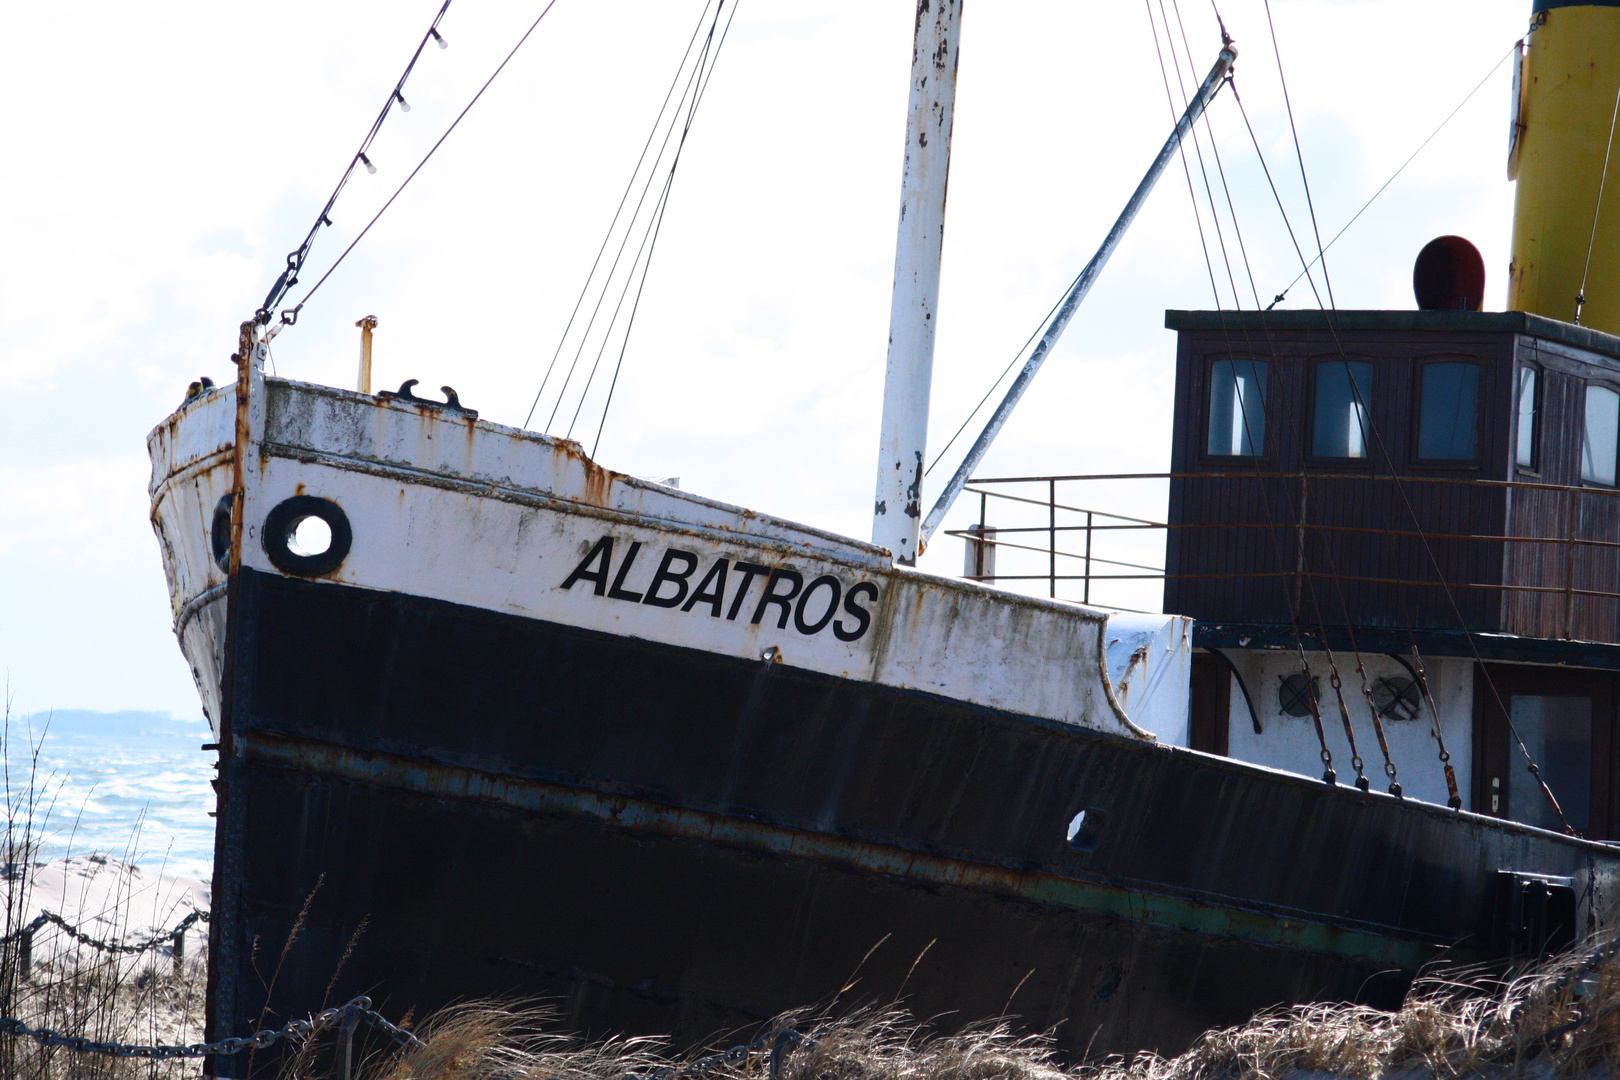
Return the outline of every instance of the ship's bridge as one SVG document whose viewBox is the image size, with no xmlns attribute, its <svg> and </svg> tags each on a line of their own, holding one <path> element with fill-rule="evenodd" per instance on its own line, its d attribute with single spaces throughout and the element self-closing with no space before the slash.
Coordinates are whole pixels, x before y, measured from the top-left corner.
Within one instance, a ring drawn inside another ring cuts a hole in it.
<svg viewBox="0 0 1620 1080">
<path fill-rule="evenodd" d="M 1321 771 L 1307 695 L 1314 691 L 1342 774 L 1349 750 L 1327 674 L 1327 650 L 1335 652 L 1363 759 L 1380 758 L 1352 655 L 1359 651 L 1401 772 L 1432 772 L 1424 798 L 1441 798 L 1432 744 L 1446 741 L 1466 805 L 1544 825 L 1559 826 L 1516 758 L 1508 716 L 1560 796 L 1572 824 L 1594 836 L 1620 835 L 1614 672 L 1620 672 L 1620 337 L 1522 312 L 1409 310 L 1312 312 L 1170 311 L 1165 324 L 1178 333 L 1173 443 L 1169 473 L 976 479 L 982 520 L 965 531 L 968 576 L 1091 603 L 1194 616 L 1193 745 L 1303 772 Z M 1419 675 L 1425 661 L 1437 724 L 1431 731 Z"/>
</svg>

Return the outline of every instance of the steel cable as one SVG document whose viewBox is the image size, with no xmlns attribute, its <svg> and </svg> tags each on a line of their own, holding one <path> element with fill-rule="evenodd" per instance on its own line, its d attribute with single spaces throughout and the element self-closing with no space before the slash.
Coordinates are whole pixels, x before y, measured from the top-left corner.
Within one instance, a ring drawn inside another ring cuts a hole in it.
<svg viewBox="0 0 1620 1080">
<path fill-rule="evenodd" d="M 1576 298 L 1576 308 L 1573 323 L 1579 325 L 1585 301 L 1585 290 L 1588 278 L 1590 264 L 1612 150 L 1617 119 L 1620 119 L 1620 84 L 1617 84 L 1617 89 L 1606 146 L 1604 161 L 1594 207 L 1593 217 L 1585 259 L 1580 288 Z"/>
<path fill-rule="evenodd" d="M 1369 420 L 1367 428 L 1389 468 L 1398 493 L 1426 555 L 1436 574 L 1443 592 L 1486 682 L 1506 720 L 1508 728 L 1527 763 L 1528 770 L 1535 778 L 1567 834 L 1574 835 L 1574 831 L 1523 740 L 1519 735 L 1494 680 L 1486 669 L 1477 644 L 1456 600 L 1455 593 L 1447 580 L 1404 485 L 1394 467 L 1394 460 L 1383 440 L 1381 430 Z M 1238 103 L 1246 128 L 1302 267 L 1307 263 L 1280 197 L 1237 89 L 1234 78 L 1233 82 L 1234 98 Z M 1347 363 L 1347 354 L 1331 314 L 1331 292 L 1328 305 L 1324 305 L 1311 276 L 1306 274 L 1319 308 L 1324 314 L 1337 351 Z M 1319 260 L 1323 254 L 1319 248 Z"/>
<path fill-rule="evenodd" d="M 1324 255 L 1383 193 L 1448 124 L 1490 79 L 1507 59 L 1518 49 L 1520 42 L 1515 42 L 1514 46 L 1498 60 L 1480 81 L 1395 171 L 1362 205 L 1356 212 L 1334 235 L 1323 248 Z M 1266 310 L 1273 309 L 1323 256 L 1318 256 L 1266 306 Z"/>
<path fill-rule="evenodd" d="M 620 343 L 620 349 L 592 447 L 591 456 L 595 457 L 614 396 L 642 295 L 661 231 L 676 170 L 698 108 L 706 92 L 736 13 L 741 4 L 735 3 L 694 98 L 661 195 L 656 219 L 652 226 L 646 262 L 643 266 L 635 297 Z M 594 364 L 591 376 L 587 379 L 586 394 L 595 375 Z"/>
<path fill-rule="evenodd" d="M 1279 578 L 1279 586 L 1283 591 L 1283 603 L 1288 612 L 1297 656 L 1304 681 L 1305 695 L 1319 746 L 1319 754 L 1323 767 L 1323 781 L 1331 785 L 1337 783 L 1337 775 L 1333 765 L 1333 754 L 1327 743 L 1314 676 L 1303 643 L 1303 636 L 1299 628 L 1295 601 L 1289 598 L 1285 579 Z M 1252 270 L 1248 263 L 1246 250 L 1241 241 L 1241 232 L 1222 167 L 1220 173 L 1233 223 L 1235 237 L 1238 241 L 1252 290 L 1254 286 Z M 1275 525 L 1276 517 L 1270 499 L 1263 494 L 1262 503 L 1268 525 L 1267 534 L 1271 541 L 1278 565 L 1282 565 L 1282 552 L 1276 536 Z M 1320 605 L 1316 603 L 1314 580 L 1302 576 L 1310 589 L 1313 607 L 1317 610 L 1319 630 L 1326 648 L 1326 628 L 1321 626 Z M 1247 408 L 1241 408 L 1240 412 L 1245 435 L 1251 445 L 1259 446 L 1259 442 L 1254 437 Z M 1218 211 L 1214 203 L 1212 191 L 1208 189 L 1208 177 L 1199 152 L 1200 164 L 1206 183 L 1206 191 L 1210 198 L 1212 215 L 1218 223 Z M 1356 765 L 1360 785 L 1365 791 L 1365 780 L 1361 769 L 1359 756 L 1355 752 L 1353 734 L 1351 740 L 1352 755 Z M 1289 423 L 1290 431 L 1296 431 L 1292 403 L 1284 400 L 1284 411 Z M 1241 308 L 1236 292 L 1236 287 L 1228 257 L 1227 264 L 1228 278 L 1233 287 L 1235 307 Z M 1217 19 L 1224 44 L 1231 44 L 1231 39 L 1217 13 Z M 1231 336 L 1224 316 L 1221 316 L 1222 334 L 1230 346 Z M 1207 132 L 1210 136 L 1213 150 L 1215 142 L 1207 111 L 1204 118 Z M 1267 338 L 1270 343 L 1269 354 L 1273 360 L 1277 360 L 1275 345 L 1267 331 Z M 1174 41 L 1166 19 L 1166 33 L 1174 57 Z M 1220 307 L 1218 290 L 1214 290 L 1214 277 L 1211 269 L 1210 276 L 1212 287 L 1216 294 L 1218 312 Z M 1246 328 L 1243 332 L 1249 352 L 1253 352 L 1252 342 L 1248 342 L 1248 333 Z M 1189 175 L 1189 191 L 1196 209 L 1196 197 L 1193 192 Z M 1160 56 L 1161 74 L 1165 71 L 1161 51 Z M 1302 570 L 1304 565 L 1304 554 L 1301 550 L 1300 555 Z M 1182 22 L 1183 41 L 1186 46 L 1185 28 Z M 1155 26 L 1155 44 L 1157 50 L 1158 44 Z M 1262 409 L 1265 393 L 1262 388 Z M 1165 13 L 1161 1 L 1161 16 Z M 1177 7 L 1178 21 L 1180 20 L 1179 6 Z M 1230 72 L 1227 81 L 1233 81 Z M 1256 307 L 1258 308 L 1258 296 L 1256 292 Z M 1225 249 L 1223 240 L 1222 247 L 1224 258 Z M 1190 61 L 1190 46 L 1187 47 Z M 1200 237 L 1202 242 L 1202 232 L 1200 226 Z M 1337 679 L 1336 668 L 1333 675 Z M 1152 18 L 1149 6 L 1150 23 Z M 1329 659 L 1331 665 L 1332 659 L 1330 652 Z M 1194 130 L 1196 148 L 1196 129 Z M 1173 100 L 1170 107 L 1174 110 Z"/>
<path fill-rule="evenodd" d="M 558 0 L 548 0 L 544 8 L 522 36 L 438 139 L 389 198 L 314 285 L 291 311 L 282 313 L 281 320 L 286 325 L 294 325 L 301 310 L 344 261 L 448 138 L 530 37 Z"/>
<path fill-rule="evenodd" d="M 406 83 L 429 40 L 444 42 L 437 29 L 452 1 L 445 0 L 440 8 L 386 101 L 301 245 L 287 256 L 287 265 L 255 315 L 255 321 L 260 325 L 268 324 L 273 310 L 297 282 L 297 275 L 307 259 L 319 231 L 323 226 L 331 227 L 330 214 L 339 196 L 356 169 L 363 163 L 374 172 L 366 153 L 380 130 L 388 114 L 396 103 L 406 104 L 402 92 Z"/>
<path fill-rule="evenodd" d="M 1183 166 L 1201 247 L 1216 308 L 1220 309 L 1222 305 L 1204 232 L 1201 214 L 1196 197 L 1185 152 L 1185 140 L 1180 140 L 1177 146 L 1177 152 Z M 1153 19 L 1152 0 L 1144 0 L 1152 29 L 1154 43 L 1165 91 L 1173 122 L 1177 116 L 1175 101 L 1170 88 L 1168 73 L 1159 39 L 1157 22 Z M 1166 39 L 1171 37 L 1166 19 Z M 1172 59 L 1176 59 L 1172 40 Z M 1177 62 L 1178 84 L 1181 77 Z M 1161 15 L 1164 1 L 1160 0 Z"/>
<path fill-rule="evenodd" d="M 725 8 L 723 0 L 716 8 L 697 61 L 686 76 L 686 82 L 653 161 L 655 168 L 649 170 L 624 233 L 620 238 L 614 259 L 601 283 L 601 290 L 593 304 L 591 316 L 582 332 L 576 349 L 543 430 L 551 430 L 562 407 L 573 378 L 610 291 L 623 255 L 629 247 L 643 209 L 659 175 L 672 176 L 672 172 L 663 173 L 655 167 L 663 159 L 675 132 L 681 111 L 697 99 L 703 71 L 709 56 L 719 18 Z M 654 220 L 657 216 L 662 194 L 654 201 L 647 225 L 643 228 L 636 255 L 619 289 L 619 298 L 603 334 L 592 368 L 593 374 L 605 350 L 632 282 Z M 582 390 L 569 430 L 570 436 L 589 388 L 588 379 L 587 386 Z M 702 18 L 708 19 L 709 7 L 705 5 Z M 664 116 L 661 110 L 654 132 Z M 590 290 L 590 280 L 588 276 L 584 290 Z M 635 183 L 636 172 L 632 172 L 631 185 Z M 612 236 L 612 225 L 607 235 Z"/>
<path fill-rule="evenodd" d="M 590 284 L 601 262 L 646 157 L 647 152 L 657 134 L 676 87 L 708 15 L 709 3 L 706 2 L 673 77 L 624 191 L 566 324 L 562 335 L 524 422 L 524 427 L 528 426 L 548 384 L 568 335 L 588 293 Z"/>
</svg>

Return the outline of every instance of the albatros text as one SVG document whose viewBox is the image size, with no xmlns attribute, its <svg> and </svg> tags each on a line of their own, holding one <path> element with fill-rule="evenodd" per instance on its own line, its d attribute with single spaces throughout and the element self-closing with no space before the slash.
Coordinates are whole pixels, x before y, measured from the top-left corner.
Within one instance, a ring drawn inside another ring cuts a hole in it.
<svg viewBox="0 0 1620 1080">
<path fill-rule="evenodd" d="M 677 548 L 665 549 L 649 583 L 639 592 L 625 587 L 644 544 L 632 540 L 615 568 L 614 560 L 615 538 L 604 534 L 560 585 L 565 591 L 582 582 L 590 582 L 596 596 L 689 613 L 696 611 L 735 622 L 744 611 L 749 592 L 756 578 L 762 583 L 748 620 L 755 625 L 772 616 L 778 629 L 786 629 L 790 618 L 797 632 L 811 637 L 829 627 L 839 641 L 856 642 L 869 631 L 872 616 L 869 606 L 877 600 L 880 588 L 869 580 L 847 585 L 834 575 L 823 574 L 806 582 L 805 575 L 796 570 L 719 557 L 692 583 L 702 559 L 697 553 Z"/>
</svg>

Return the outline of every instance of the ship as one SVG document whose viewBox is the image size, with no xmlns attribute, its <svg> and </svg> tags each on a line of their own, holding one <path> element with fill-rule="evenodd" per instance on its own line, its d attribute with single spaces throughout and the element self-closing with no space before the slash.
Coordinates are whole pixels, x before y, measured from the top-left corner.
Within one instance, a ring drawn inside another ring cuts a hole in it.
<svg viewBox="0 0 1620 1080">
<path fill-rule="evenodd" d="M 1419 311 L 1169 312 L 1178 338 L 1174 460 L 1164 521 L 1113 515 L 1058 496 L 1080 477 L 973 478 L 974 453 L 949 486 L 981 496 L 961 578 L 918 571 L 915 557 L 941 515 L 922 513 L 921 474 L 960 13 L 957 0 L 921 0 L 918 14 L 873 540 L 854 539 L 604 468 L 572 441 L 483 420 L 455 396 L 333 388 L 265 374 L 269 307 L 240 327 L 235 384 L 200 388 L 150 435 L 152 509 L 180 643 L 215 731 L 217 822 L 207 996 L 209 1039 L 239 1034 L 363 992 L 394 1019 L 474 998 L 548 1001 L 580 1033 L 658 1035 L 692 1047 L 794 1010 L 899 1003 L 948 1027 L 1002 1016 L 1050 1034 L 1065 1057 L 1184 1048 L 1202 1032 L 1282 1003 L 1350 1000 L 1390 1008 L 1431 964 L 1518 965 L 1620 928 L 1620 745 L 1613 737 L 1620 634 L 1616 469 L 1620 394 L 1620 246 L 1599 247 L 1578 316 L 1562 310 L 1587 223 L 1553 212 L 1600 185 L 1590 138 L 1620 77 L 1620 48 L 1586 69 L 1574 60 L 1593 41 L 1620 41 L 1620 8 L 1540 0 L 1522 63 L 1513 311 L 1483 312 L 1468 246 L 1447 239 L 1419 260 Z M 1163 532 L 1163 614 L 1111 610 L 1087 601 L 1116 574 L 1101 547 L 1112 527 Z M 1237 55 L 1231 41 L 1027 366 L 1019 394 Z M 268 1075 L 276 1061 L 246 1052 L 209 1062 L 216 1076 Z M 1583 95 L 1547 94 L 1555 72 Z"/>
</svg>

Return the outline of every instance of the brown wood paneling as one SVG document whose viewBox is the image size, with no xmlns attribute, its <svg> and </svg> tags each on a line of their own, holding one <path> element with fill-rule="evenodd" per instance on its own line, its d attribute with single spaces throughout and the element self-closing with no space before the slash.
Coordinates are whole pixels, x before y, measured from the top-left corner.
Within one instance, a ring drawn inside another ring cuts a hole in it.
<svg viewBox="0 0 1620 1080">
<path fill-rule="evenodd" d="M 1515 334 L 1360 330 L 1336 336 L 1313 329 L 1283 333 L 1184 331 L 1179 335 L 1173 470 L 1197 475 L 1171 482 L 1166 607 L 1204 620 L 1476 630 L 1620 642 L 1620 599 L 1569 594 L 1564 589 L 1620 592 L 1620 549 L 1537 542 L 1535 538 L 1561 539 L 1569 533 L 1572 508 L 1577 537 L 1620 543 L 1620 496 L 1597 490 L 1576 494 L 1475 483 L 1483 480 L 1578 485 L 1584 384 L 1590 377 L 1615 382 L 1620 363 L 1604 356 Z M 1479 364 L 1478 460 L 1470 465 L 1416 461 L 1416 414 L 1422 365 L 1448 359 Z M 1308 454 L 1316 363 L 1343 357 L 1373 365 L 1372 438 L 1368 460 L 1324 461 Z M 1214 458 L 1206 454 L 1210 364 L 1232 356 L 1261 359 L 1269 363 L 1266 452 L 1258 458 Z M 1514 466 L 1517 362 L 1534 363 L 1542 373 L 1539 460 L 1533 472 Z"/>
</svg>

